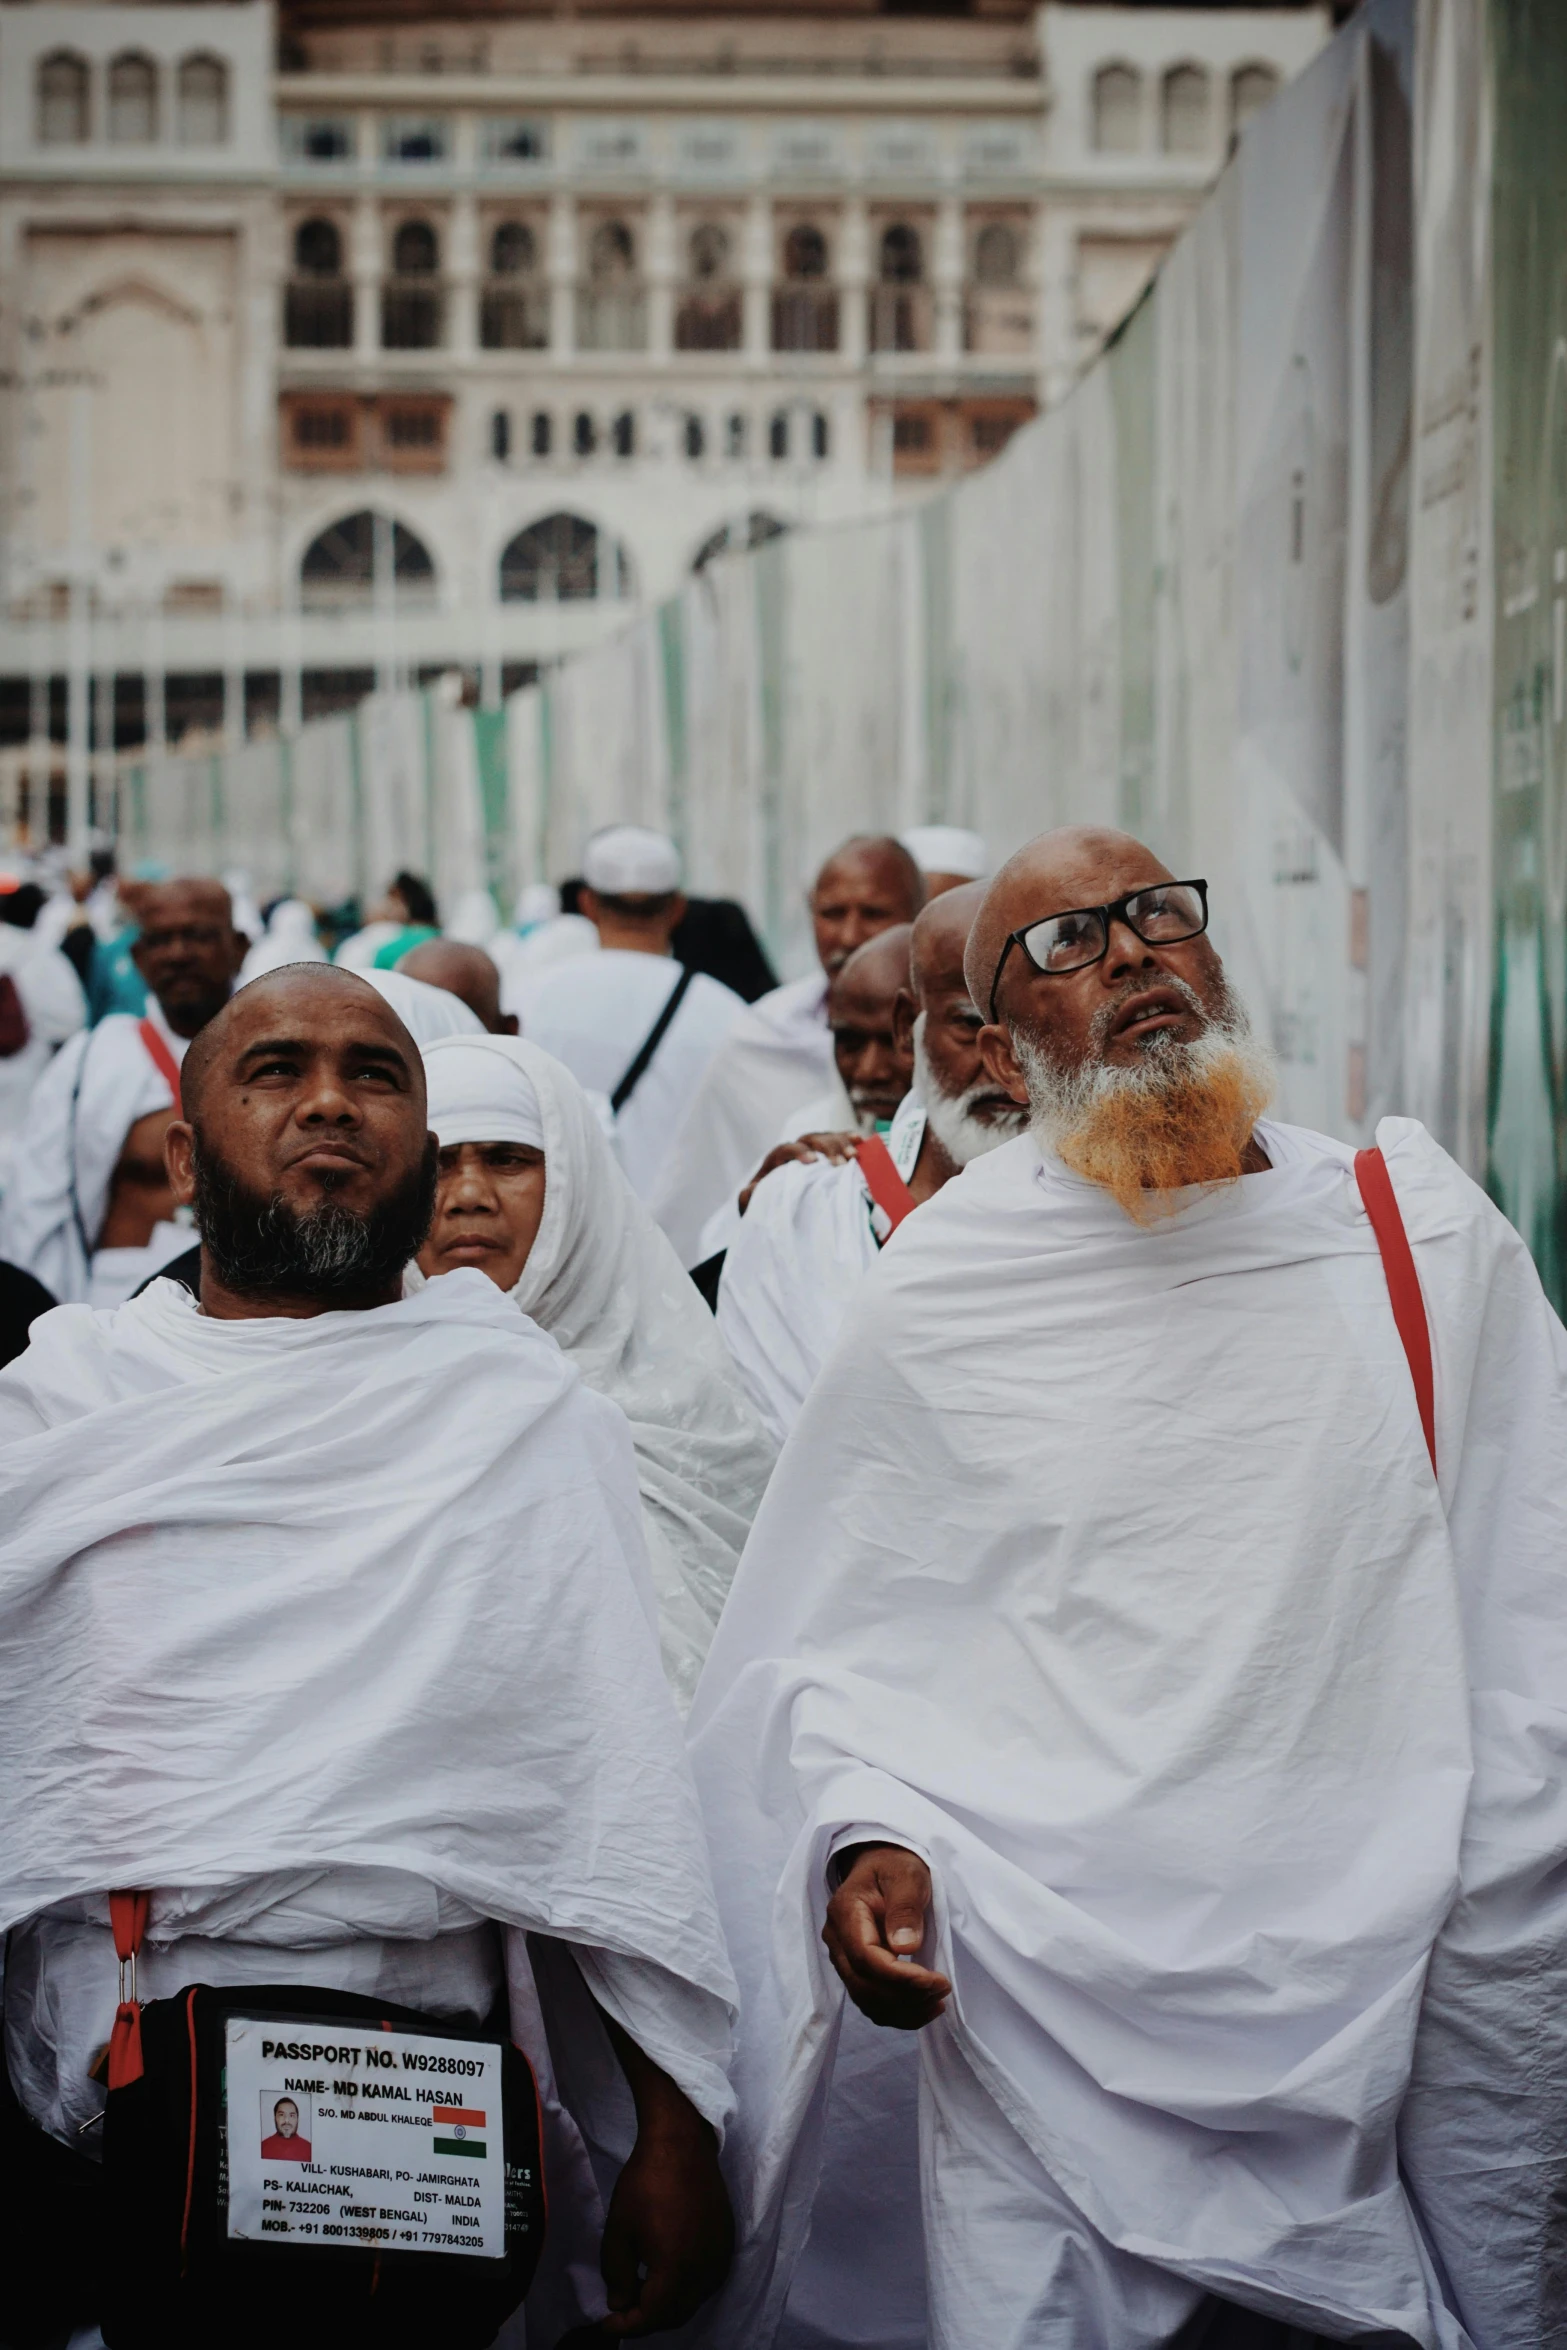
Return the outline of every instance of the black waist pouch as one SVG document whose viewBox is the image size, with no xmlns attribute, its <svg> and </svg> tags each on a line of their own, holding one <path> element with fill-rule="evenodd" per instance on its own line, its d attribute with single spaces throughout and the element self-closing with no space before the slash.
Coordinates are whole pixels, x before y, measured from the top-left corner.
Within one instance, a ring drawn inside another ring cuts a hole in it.
<svg viewBox="0 0 1567 2350">
<path fill-rule="evenodd" d="M 125 2062 L 107 2100 L 103 2129 L 102 2333 L 115 2350 L 355 2350 L 484 2350 L 527 2292 L 542 2250 L 545 2212 L 537 2089 L 529 2062 L 502 2034 L 447 2023 L 367 1997 L 296 1986 L 220 1990 L 195 1986 L 139 2009 L 140 2070 Z"/>
</svg>

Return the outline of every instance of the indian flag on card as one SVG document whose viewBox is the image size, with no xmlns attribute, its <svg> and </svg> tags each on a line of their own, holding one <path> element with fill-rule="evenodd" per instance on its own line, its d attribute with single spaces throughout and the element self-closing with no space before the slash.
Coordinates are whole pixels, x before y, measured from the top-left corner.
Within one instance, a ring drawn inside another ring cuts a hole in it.
<svg viewBox="0 0 1567 2350">
<path fill-rule="evenodd" d="M 488 2149 L 482 2136 L 476 2137 L 471 2133 L 484 2131 L 486 2124 L 485 2110 L 438 2104 L 431 2107 L 430 2118 L 434 2126 L 433 2153 L 451 2156 L 485 2158 Z"/>
</svg>

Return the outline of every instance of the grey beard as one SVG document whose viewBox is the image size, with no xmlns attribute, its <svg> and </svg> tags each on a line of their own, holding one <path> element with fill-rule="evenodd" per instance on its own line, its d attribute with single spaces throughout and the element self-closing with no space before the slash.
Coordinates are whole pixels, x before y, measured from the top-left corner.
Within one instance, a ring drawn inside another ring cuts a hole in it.
<svg viewBox="0 0 1567 2350">
<path fill-rule="evenodd" d="M 1123 997 L 1105 1006 L 1092 1025 L 1089 1053 L 1076 1065 L 1062 1064 L 1040 1038 L 1019 1027 L 1010 1033 L 1029 1090 L 1029 1127 L 1042 1149 L 1053 1152 L 1082 1129 L 1096 1110 L 1117 1094 L 1153 1104 L 1174 1088 L 1238 1063 L 1267 1099 L 1276 1089 L 1276 1065 L 1271 1050 L 1256 1034 L 1240 1001 L 1226 985 L 1218 1012 L 1210 1013 L 1190 985 L 1167 977 L 1160 982 L 1181 995 L 1204 1025 L 1198 1036 L 1189 1042 L 1159 1030 L 1142 1047 L 1139 1061 L 1130 1065 L 1110 1064 L 1101 1057 Z"/>
<path fill-rule="evenodd" d="M 960 1168 L 1023 1133 L 1031 1115 L 1026 1106 L 1010 1103 L 990 1119 L 979 1116 L 972 1105 L 980 1101 L 993 1101 L 999 1089 L 986 1076 L 956 1096 L 944 1090 L 929 1060 L 924 1043 L 926 1016 L 922 1011 L 913 1025 L 914 1086 L 924 1107 L 928 1125 L 953 1163 Z"/>
<path fill-rule="evenodd" d="M 195 1218 L 205 1250 L 224 1285 L 243 1297 L 300 1296 L 342 1303 L 389 1285 L 416 1253 L 428 1231 L 435 1199 L 437 1159 L 433 1142 L 398 1189 L 363 1216 L 328 1196 L 302 1214 L 277 1197 L 253 1190 L 215 1150 L 203 1144 L 198 1131 L 194 1150 Z"/>
</svg>

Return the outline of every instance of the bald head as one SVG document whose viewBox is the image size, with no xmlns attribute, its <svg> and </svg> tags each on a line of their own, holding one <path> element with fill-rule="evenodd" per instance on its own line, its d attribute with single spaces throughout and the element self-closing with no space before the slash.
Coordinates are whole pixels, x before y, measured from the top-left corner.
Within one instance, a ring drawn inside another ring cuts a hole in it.
<svg viewBox="0 0 1567 2350">
<path fill-rule="evenodd" d="M 917 1008 L 924 1009 L 927 995 L 963 987 L 966 993 L 965 954 L 971 930 L 985 898 L 988 885 L 982 881 L 968 881 L 950 887 L 931 899 L 912 925 L 910 949 L 911 981 Z"/>
<path fill-rule="evenodd" d="M 234 928 L 229 894 L 222 884 L 202 877 L 142 885 L 136 909 L 140 930 L 132 950 L 134 962 L 176 1035 L 193 1038 L 229 998 L 248 943 Z"/>
<path fill-rule="evenodd" d="M 976 1005 L 989 1016 L 991 993 L 1007 937 L 1022 926 L 1047 915 L 1110 902 L 1135 889 L 1173 876 L 1151 850 L 1128 834 L 1109 828 L 1073 825 L 1038 835 L 1006 861 L 988 886 L 971 931 L 966 956 L 967 975 Z M 997 1017 L 1004 1017 L 1008 1001 L 1019 1000 L 1027 967 L 1015 972 L 1016 951 L 1008 959 L 1005 983 L 997 999 Z"/>
<path fill-rule="evenodd" d="M 912 1076 L 912 1046 L 899 1029 L 896 1009 L 910 986 L 909 957 L 911 925 L 904 923 L 882 931 L 848 957 L 829 985 L 827 1011 L 837 1067 L 858 1119 L 867 1129 L 891 1118 L 907 1090 Z"/>
<path fill-rule="evenodd" d="M 427 941 L 400 958 L 396 967 L 400 972 L 450 993 L 468 1006 L 490 1034 L 517 1034 L 517 1016 L 504 1014 L 500 1006 L 499 972 L 491 956 L 480 946 L 450 940 Z"/>
<path fill-rule="evenodd" d="M 902 843 L 891 836 L 853 836 L 832 853 L 819 872 L 809 899 L 819 959 L 831 977 L 866 940 L 896 924 L 909 924 L 924 902 L 924 885 L 917 863 Z"/>
<path fill-rule="evenodd" d="M 417 1045 L 385 999 L 354 973 L 329 965 L 303 963 L 267 973 L 239 992 L 193 1041 L 182 1072 L 183 1118 L 168 1129 L 168 1162 L 177 1200 L 194 1206 L 203 1242 L 203 1309 L 210 1313 L 304 1313 L 392 1302 L 428 1225 L 435 1184 L 435 1147 L 427 1131 L 424 1071 Z"/>
</svg>

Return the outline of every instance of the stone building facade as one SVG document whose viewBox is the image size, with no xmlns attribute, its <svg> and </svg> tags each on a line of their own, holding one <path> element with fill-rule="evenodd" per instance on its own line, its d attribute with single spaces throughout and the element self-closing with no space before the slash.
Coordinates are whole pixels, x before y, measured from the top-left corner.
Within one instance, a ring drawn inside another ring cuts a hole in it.
<svg viewBox="0 0 1567 2350">
<path fill-rule="evenodd" d="M 118 750 L 283 726 L 387 683 L 461 667 L 485 698 L 617 624 L 630 601 L 666 596 L 693 567 L 781 528 L 862 517 L 989 458 L 1038 407 L 1059 398 L 1129 308 L 1247 121 L 1329 36 L 1327 5 L 1167 7 L 980 0 L 963 14 L 836 5 L 546 11 L 523 0 L 476 0 L 458 16 L 412 0 L 305 0 L 150 6 L 107 0 L 0 0 L 0 781 L 37 834 L 46 789 L 79 821 Z"/>
</svg>

